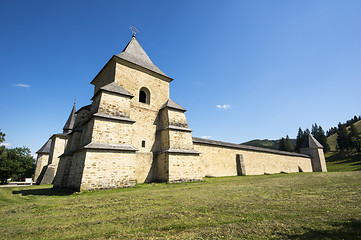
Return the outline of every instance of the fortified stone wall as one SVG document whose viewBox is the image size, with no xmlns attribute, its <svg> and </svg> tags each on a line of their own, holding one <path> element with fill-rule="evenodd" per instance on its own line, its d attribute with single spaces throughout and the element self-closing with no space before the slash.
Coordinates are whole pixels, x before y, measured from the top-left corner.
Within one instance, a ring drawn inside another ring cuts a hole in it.
<svg viewBox="0 0 361 240">
<path fill-rule="evenodd" d="M 300 149 L 302 153 L 311 156 L 311 158 L 312 168 L 314 172 L 327 172 L 326 162 L 325 159 L 324 155 L 323 150 L 322 148 L 317 149 L 315 148 L 309 148 L 307 149 Z"/>
<path fill-rule="evenodd" d="M 256 175 L 277 173 L 284 172 L 288 173 L 301 171 L 306 172 L 312 172 L 312 168 L 310 159 L 308 156 L 299 154 L 299 156 L 286 155 L 268 152 L 264 152 L 255 150 L 247 150 L 236 148 L 221 146 L 207 144 L 196 142 L 194 142 L 194 148 L 201 153 L 200 157 L 203 168 L 203 176 L 213 176 L 217 177 L 222 176 L 249 175 Z M 240 168 L 241 162 L 237 164 L 237 155 L 241 155 L 243 160 L 245 174 L 240 174 L 241 170 Z"/>
<path fill-rule="evenodd" d="M 48 163 L 49 158 L 49 154 L 42 153 L 38 153 L 37 159 L 36 162 L 36 167 L 34 177 L 34 182 L 36 182 L 43 169 Z"/>
<path fill-rule="evenodd" d="M 80 190 L 89 190 L 102 189 L 122 187 L 130 187 L 136 185 L 135 174 L 135 153 L 112 151 L 103 151 L 93 150 L 91 151 L 87 151 L 86 155 L 86 159 L 84 163 L 84 168 L 82 176 Z"/>
<path fill-rule="evenodd" d="M 180 182 L 197 181 L 202 180 L 203 176 L 202 170 L 202 166 L 200 163 L 201 158 L 197 155 L 189 154 L 176 154 L 168 153 L 169 163 L 169 182 Z"/>
</svg>

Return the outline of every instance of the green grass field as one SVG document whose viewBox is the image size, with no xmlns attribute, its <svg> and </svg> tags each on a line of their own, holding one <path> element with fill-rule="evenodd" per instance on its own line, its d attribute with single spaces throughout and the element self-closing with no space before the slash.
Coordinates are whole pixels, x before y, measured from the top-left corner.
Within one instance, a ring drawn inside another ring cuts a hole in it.
<svg viewBox="0 0 361 240">
<path fill-rule="evenodd" d="M 118 189 L 79 193 L 59 192 L 51 189 L 51 185 L 10 188 L 0 188 L 0 239 L 361 239 L 361 171 L 352 172 L 305 173 L 217 178 L 207 178 L 201 182 L 174 184 L 140 184 L 130 189 Z"/>
<path fill-rule="evenodd" d="M 355 171 L 361 171 L 361 156 L 360 154 L 352 153 L 343 153 L 333 152 L 329 152 L 325 154 L 326 161 L 328 172 L 336 172 Z"/>
</svg>

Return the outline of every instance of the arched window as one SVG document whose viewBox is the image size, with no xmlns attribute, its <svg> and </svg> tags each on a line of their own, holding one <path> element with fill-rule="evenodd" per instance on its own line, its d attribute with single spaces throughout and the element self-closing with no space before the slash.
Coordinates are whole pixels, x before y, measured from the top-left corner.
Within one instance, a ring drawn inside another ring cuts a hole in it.
<svg viewBox="0 0 361 240">
<path fill-rule="evenodd" d="M 146 104 L 150 104 L 150 93 L 148 89 L 144 87 L 140 89 L 139 94 L 139 102 L 146 103 Z"/>
</svg>

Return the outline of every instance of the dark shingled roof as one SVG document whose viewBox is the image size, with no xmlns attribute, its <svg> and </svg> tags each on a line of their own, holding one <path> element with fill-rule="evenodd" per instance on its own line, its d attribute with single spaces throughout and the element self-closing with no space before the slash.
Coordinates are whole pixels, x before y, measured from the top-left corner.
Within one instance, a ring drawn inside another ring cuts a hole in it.
<svg viewBox="0 0 361 240">
<path fill-rule="evenodd" d="M 106 114 L 98 112 L 99 113 L 95 113 L 91 116 L 97 117 L 111 119 L 115 120 L 128 122 L 132 123 L 136 122 L 134 120 L 128 117 L 124 116 L 118 116 Z"/>
<path fill-rule="evenodd" d="M 306 139 L 301 143 L 300 148 L 323 148 L 323 147 L 310 133 L 307 138 L 308 139 Z"/>
<path fill-rule="evenodd" d="M 134 35 L 131 40 L 120 54 L 116 55 L 118 57 L 122 59 L 130 62 L 142 67 L 169 78 L 168 76 L 157 67 L 155 66 L 149 57 L 143 49 L 135 37 Z"/>
<path fill-rule="evenodd" d="M 185 154 L 194 154 L 198 155 L 202 153 L 200 152 L 195 150 L 183 149 L 169 149 L 162 151 L 157 153 L 157 154 L 166 153 L 174 153 L 178 154 L 176 153 Z"/>
<path fill-rule="evenodd" d="M 92 99 L 98 94 L 100 90 L 103 90 L 108 92 L 115 93 L 117 94 L 132 97 L 130 98 L 134 97 L 134 96 L 121 86 L 114 82 L 108 84 L 104 86 L 103 86 L 95 93 L 93 98 Z"/>
<path fill-rule="evenodd" d="M 35 153 L 39 154 L 42 153 L 49 154 L 51 145 L 51 139 L 50 139 Z"/>
<path fill-rule="evenodd" d="M 77 114 L 80 110 L 85 109 L 91 110 L 92 104 L 91 104 L 84 106 L 77 111 L 76 112 Z"/>
<path fill-rule="evenodd" d="M 302 154 L 290 152 L 281 151 L 277 150 L 263 148 L 245 145 L 224 142 L 207 139 L 193 137 L 193 142 L 195 143 L 199 143 L 213 145 L 224 147 L 228 147 L 233 148 L 245 150 L 256 151 L 261 152 L 272 153 L 276 154 L 292 156 L 305 157 L 309 158 L 309 156 Z"/>
<path fill-rule="evenodd" d="M 161 108 L 162 109 L 167 107 L 183 111 L 185 111 L 183 112 L 188 111 L 182 107 L 178 104 L 173 101 L 174 100 L 169 99 Z"/>
<path fill-rule="evenodd" d="M 70 133 L 72 130 L 74 126 L 75 120 L 75 114 L 76 110 L 75 103 L 74 104 L 72 110 L 68 119 L 66 123 L 63 128 L 63 133 Z"/>
<path fill-rule="evenodd" d="M 92 142 L 79 149 L 92 149 L 109 150 L 127 151 L 139 151 L 134 146 L 130 145 L 124 145 L 112 144 L 98 143 Z"/>
</svg>

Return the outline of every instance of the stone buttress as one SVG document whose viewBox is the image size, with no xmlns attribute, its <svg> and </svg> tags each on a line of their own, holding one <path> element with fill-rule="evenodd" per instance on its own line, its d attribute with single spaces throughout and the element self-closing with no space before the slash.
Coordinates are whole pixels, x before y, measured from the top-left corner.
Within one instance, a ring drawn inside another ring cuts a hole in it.
<svg viewBox="0 0 361 240">
<path fill-rule="evenodd" d="M 50 144 L 48 159 L 47 164 L 48 165 L 42 166 L 42 164 L 37 164 L 35 171 L 35 175 L 38 174 L 36 178 L 36 184 L 52 184 L 57 171 L 59 163 L 60 157 L 64 152 L 67 144 L 68 138 L 69 133 L 71 133 L 73 129 L 75 120 L 75 103 L 67 121 L 63 128 L 63 133 L 53 134 L 50 138 L 46 144 Z M 38 152 L 38 158 L 40 156 Z"/>
<path fill-rule="evenodd" d="M 307 138 L 303 141 L 300 147 L 300 152 L 303 154 L 309 155 L 311 159 L 311 161 L 313 172 L 327 172 L 327 168 L 324 154 L 323 149 L 323 147 L 310 133 Z"/>
<path fill-rule="evenodd" d="M 188 126 L 184 112 L 186 111 L 185 109 L 169 99 L 160 110 L 160 117 L 158 133 L 160 135 L 161 147 L 157 157 L 157 173 L 159 181 L 180 182 L 202 180 L 202 175 L 199 154 L 201 153 L 194 150 L 192 137 L 191 135 L 191 131 Z"/>
<path fill-rule="evenodd" d="M 50 139 L 36 152 L 37 154 L 36 167 L 34 175 L 34 182 L 38 182 L 38 177 L 40 182 L 42 177 L 45 173 L 46 169 L 47 164 L 48 165 L 50 149 L 51 145 L 51 139 Z"/>
<path fill-rule="evenodd" d="M 80 141 L 80 148 L 73 153 L 72 161 L 67 182 L 65 187 L 80 191 L 85 190 L 102 189 L 134 186 L 136 182 L 135 175 L 135 154 L 137 150 L 132 144 L 133 125 L 135 121 L 130 118 L 130 100 L 134 97 L 130 93 L 116 83 L 113 82 L 102 86 L 95 85 L 95 92 L 89 118 L 83 125 L 82 133 Z"/>
<path fill-rule="evenodd" d="M 91 108 L 90 104 L 79 109 L 76 113 L 74 128 L 71 133 L 68 134 L 68 141 L 64 153 L 58 158 L 60 158 L 57 172 L 53 182 L 54 188 L 66 188 L 72 163 L 72 159 L 75 151 L 79 149 L 81 145 L 81 140 L 83 125 L 89 118 Z"/>
</svg>

